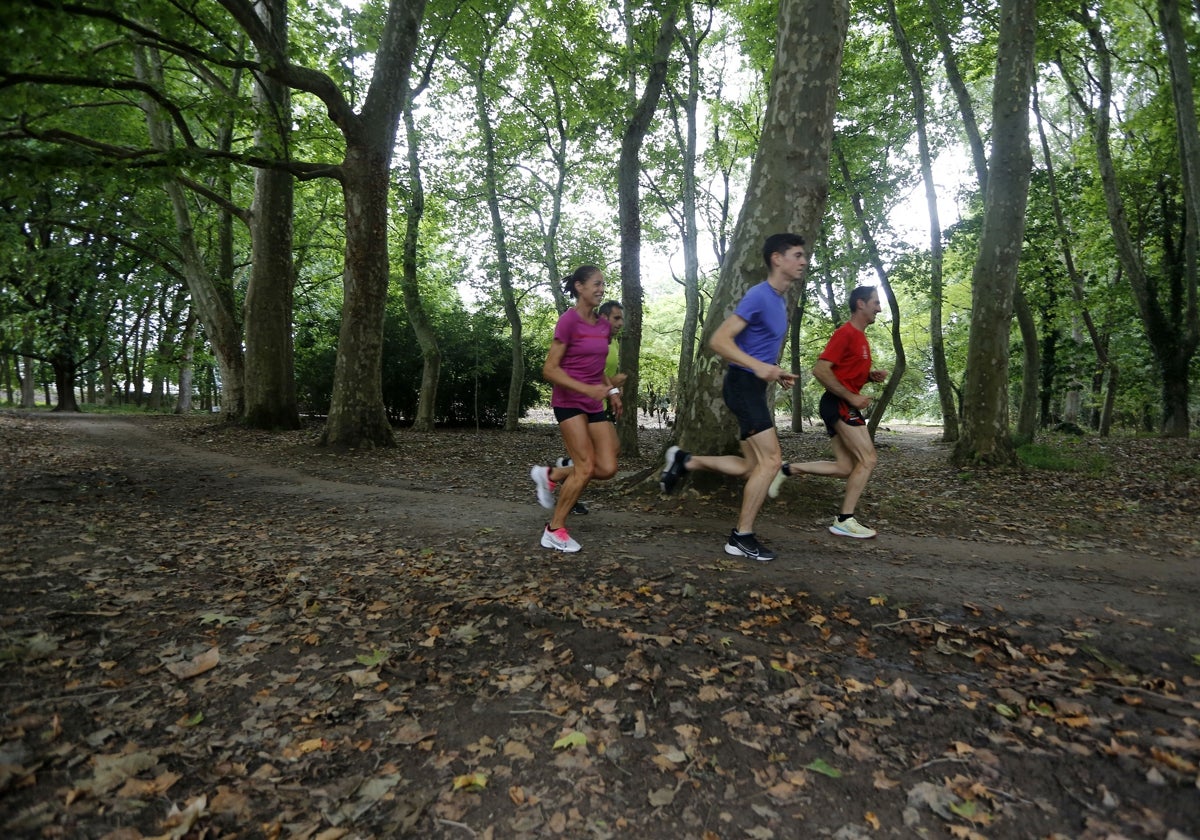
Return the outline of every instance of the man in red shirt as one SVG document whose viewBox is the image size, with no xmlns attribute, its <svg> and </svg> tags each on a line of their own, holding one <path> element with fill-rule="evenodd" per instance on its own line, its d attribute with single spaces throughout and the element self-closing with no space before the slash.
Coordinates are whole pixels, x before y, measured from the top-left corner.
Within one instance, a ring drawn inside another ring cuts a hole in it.
<svg viewBox="0 0 1200 840">
<path fill-rule="evenodd" d="M 847 481 L 841 511 L 828 528 L 832 534 L 862 539 L 874 537 L 877 532 L 858 523 L 854 516 L 855 507 L 877 461 L 877 455 L 862 413 L 871 404 L 871 397 L 862 394 L 861 389 L 868 382 L 885 382 L 889 374 L 887 370 L 872 368 L 871 350 L 864 329 L 874 322 L 881 309 L 877 288 L 864 285 L 853 290 L 849 299 L 850 319 L 834 332 L 813 369 L 813 374 L 827 389 L 820 400 L 819 411 L 832 441 L 835 460 L 784 464 L 769 488 L 768 496 L 777 497 L 784 480 L 790 475 L 805 474 L 845 477 Z"/>
</svg>

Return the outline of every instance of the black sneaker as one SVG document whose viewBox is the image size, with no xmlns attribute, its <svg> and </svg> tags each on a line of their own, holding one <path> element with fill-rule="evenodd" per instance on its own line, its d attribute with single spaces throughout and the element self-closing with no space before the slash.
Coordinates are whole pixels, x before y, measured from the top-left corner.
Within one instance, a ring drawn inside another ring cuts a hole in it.
<svg viewBox="0 0 1200 840">
<path fill-rule="evenodd" d="M 570 512 L 571 514 L 580 515 L 588 515 L 589 510 L 585 503 L 581 501 L 577 501 L 574 505 Z"/>
<path fill-rule="evenodd" d="M 686 472 L 685 465 L 692 455 L 676 446 L 671 446 L 666 450 L 665 457 L 664 469 L 660 476 L 660 487 L 663 493 L 671 493 Z"/>
<path fill-rule="evenodd" d="M 743 556 L 758 560 L 760 562 L 769 562 L 775 560 L 777 555 L 759 543 L 753 533 L 741 535 L 737 533 L 736 529 L 732 531 L 725 547 L 725 552 L 730 555 L 737 556 Z"/>
</svg>

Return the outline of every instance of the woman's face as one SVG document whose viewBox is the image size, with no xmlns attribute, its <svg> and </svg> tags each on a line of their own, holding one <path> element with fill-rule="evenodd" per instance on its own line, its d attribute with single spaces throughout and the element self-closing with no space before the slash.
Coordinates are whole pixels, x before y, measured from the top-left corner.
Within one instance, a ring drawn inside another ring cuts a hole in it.
<svg viewBox="0 0 1200 840">
<path fill-rule="evenodd" d="M 606 286 L 601 272 L 596 272 L 584 280 L 576 283 L 577 301 L 582 308 L 594 308 L 599 306 L 603 301 Z"/>
</svg>

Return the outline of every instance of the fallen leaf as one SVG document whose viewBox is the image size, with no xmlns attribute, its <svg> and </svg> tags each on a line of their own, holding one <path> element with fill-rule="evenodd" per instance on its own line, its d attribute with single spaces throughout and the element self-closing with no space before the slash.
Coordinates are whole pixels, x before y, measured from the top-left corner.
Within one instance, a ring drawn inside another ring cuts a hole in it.
<svg viewBox="0 0 1200 840">
<path fill-rule="evenodd" d="M 168 663 L 165 668 L 179 679 L 190 679 L 215 668 L 219 662 L 219 653 L 218 648 L 214 646 L 193 658 L 189 661 Z"/>
</svg>

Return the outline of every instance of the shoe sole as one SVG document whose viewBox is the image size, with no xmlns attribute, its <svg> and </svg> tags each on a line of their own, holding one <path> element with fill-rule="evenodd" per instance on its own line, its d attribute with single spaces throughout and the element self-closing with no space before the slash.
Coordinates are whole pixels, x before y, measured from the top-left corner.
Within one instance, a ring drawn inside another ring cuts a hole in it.
<svg viewBox="0 0 1200 840">
<path fill-rule="evenodd" d="M 838 529 L 830 525 L 828 529 L 831 534 L 859 539 L 870 539 L 875 537 L 876 533 L 866 534 L 858 534 Z"/>
<path fill-rule="evenodd" d="M 530 478 L 535 485 L 535 492 L 539 505 L 546 509 L 553 510 L 556 505 L 556 499 L 553 495 L 553 491 L 546 489 L 546 492 L 550 494 L 549 505 L 542 497 L 543 486 L 536 476 L 537 471 L 545 468 L 536 466 L 530 469 Z"/>
<path fill-rule="evenodd" d="M 770 562 L 775 559 L 775 555 L 771 555 L 765 557 L 760 554 L 750 554 L 735 546 L 726 543 L 725 548 L 725 553 L 732 556 L 746 557 L 761 562 Z"/>
<path fill-rule="evenodd" d="M 544 537 L 541 541 L 542 547 L 558 551 L 562 553 L 576 553 L 580 551 L 582 546 L 578 546 L 573 548 L 569 546 L 560 546 L 552 541 L 547 541 Z"/>
<path fill-rule="evenodd" d="M 768 498 L 773 499 L 777 498 L 780 494 L 783 486 L 787 478 L 788 477 L 780 473 L 772 482 L 769 486 L 767 492 Z"/>
</svg>

